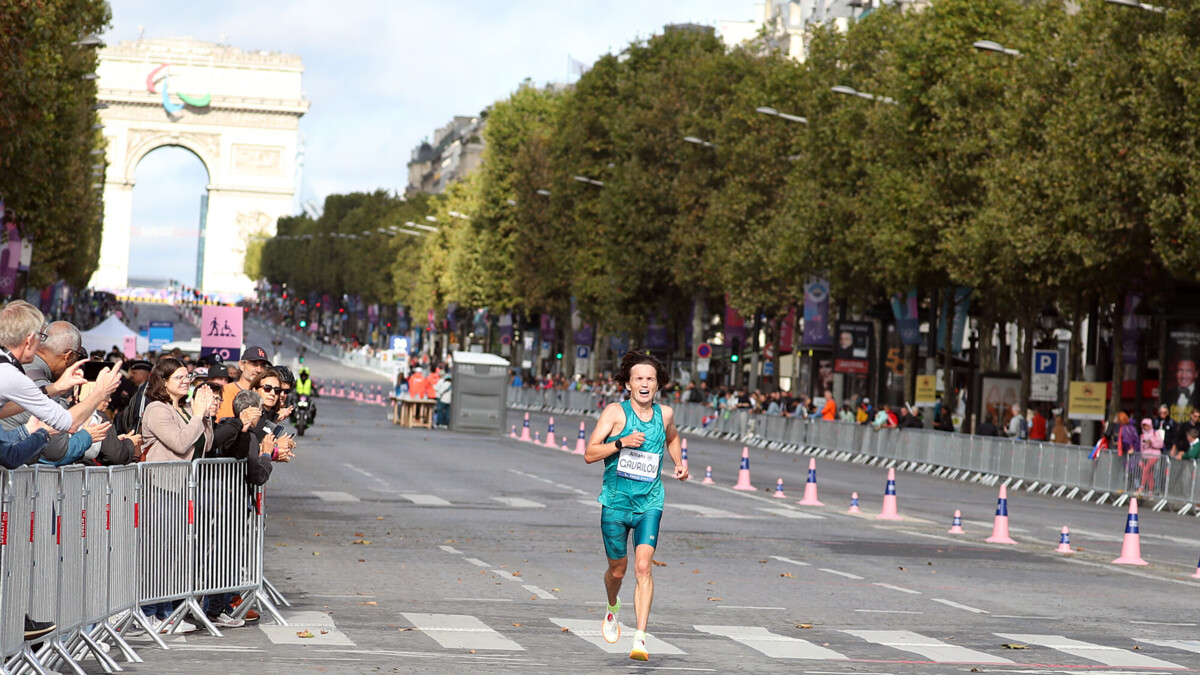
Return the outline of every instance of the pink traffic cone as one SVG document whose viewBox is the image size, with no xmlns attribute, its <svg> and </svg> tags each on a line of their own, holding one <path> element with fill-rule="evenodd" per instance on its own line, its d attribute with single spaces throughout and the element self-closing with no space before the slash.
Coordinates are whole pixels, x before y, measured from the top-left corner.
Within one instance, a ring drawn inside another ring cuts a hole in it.
<svg viewBox="0 0 1200 675">
<path fill-rule="evenodd" d="M 702 480 L 702 484 L 714 484 L 715 482 L 712 478 L 712 471 L 711 466 L 707 466 L 704 479 Z"/>
<path fill-rule="evenodd" d="M 898 513 L 895 483 L 895 468 L 889 468 L 882 509 L 880 514 L 876 516 L 876 519 L 891 520 L 902 520 Z"/>
<path fill-rule="evenodd" d="M 571 452 L 571 450 L 568 446 L 567 440 L 565 438 L 562 440 L 561 447 L 561 451 L 569 453 Z"/>
<path fill-rule="evenodd" d="M 1073 553 L 1073 548 L 1070 546 L 1068 526 L 1063 525 L 1060 536 L 1060 542 L 1055 551 L 1059 553 Z"/>
<path fill-rule="evenodd" d="M 1000 485 L 999 494 L 992 535 L 984 540 L 989 543 L 1008 544 L 1016 544 L 1016 542 L 1010 538 L 1009 533 L 1008 513 L 1007 504 L 1007 490 L 1005 485 Z"/>
<path fill-rule="evenodd" d="M 685 439 L 681 439 L 681 464 L 686 470 L 688 467 L 687 440 Z"/>
<path fill-rule="evenodd" d="M 956 510 L 952 521 L 952 525 L 948 532 L 950 534 L 966 534 L 962 528 L 961 510 Z"/>
<path fill-rule="evenodd" d="M 548 426 L 548 431 L 545 443 L 547 447 L 556 448 L 554 428 L 554 418 L 550 416 Z"/>
<path fill-rule="evenodd" d="M 1195 578 L 1200 579 L 1200 563 L 1198 563 L 1196 572 L 1192 575 L 1191 574 L 1191 578 Z"/>
<path fill-rule="evenodd" d="M 810 458 L 807 480 L 803 499 L 796 503 L 800 505 L 815 506 L 825 506 L 818 498 L 815 458 Z"/>
<path fill-rule="evenodd" d="M 541 444 L 540 432 L 535 431 L 534 434 L 534 438 L 533 442 L 537 444 Z"/>
<path fill-rule="evenodd" d="M 586 422 L 581 422 L 579 430 L 575 449 L 573 454 L 578 455 L 582 455 L 586 454 L 586 447 L 585 436 Z"/>
<path fill-rule="evenodd" d="M 1120 557 L 1111 562 L 1115 564 L 1144 565 L 1149 564 L 1141 558 L 1140 547 L 1140 538 L 1137 508 L 1137 499 L 1130 499 L 1130 506 L 1127 518 L 1127 523 Z"/>
<path fill-rule="evenodd" d="M 512 425 L 510 435 L 511 438 L 517 438 L 516 427 L 515 425 Z"/>
<path fill-rule="evenodd" d="M 749 457 L 748 447 L 744 446 L 743 448 L 741 461 L 737 483 L 733 487 L 734 490 L 753 491 L 757 490 L 751 484 L 750 480 Z"/>
<path fill-rule="evenodd" d="M 772 496 L 775 498 L 786 498 L 783 487 L 783 481 L 781 477 L 777 481 L 776 490 Z"/>
<path fill-rule="evenodd" d="M 858 497 L 857 492 L 853 492 L 851 496 L 851 504 L 847 512 L 848 513 L 860 513 L 860 510 L 858 502 Z"/>
<path fill-rule="evenodd" d="M 529 412 L 524 414 L 522 430 L 519 440 L 524 441 L 531 441 L 529 423 Z"/>
</svg>

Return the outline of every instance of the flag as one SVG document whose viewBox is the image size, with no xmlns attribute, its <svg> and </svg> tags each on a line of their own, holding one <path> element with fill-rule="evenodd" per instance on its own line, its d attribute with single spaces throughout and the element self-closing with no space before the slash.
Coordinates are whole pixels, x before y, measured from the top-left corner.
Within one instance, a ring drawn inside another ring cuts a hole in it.
<svg viewBox="0 0 1200 675">
<path fill-rule="evenodd" d="M 1097 460 L 1101 451 L 1108 449 L 1108 441 L 1106 437 L 1101 437 L 1094 446 L 1088 458 L 1093 461 Z"/>
<path fill-rule="evenodd" d="M 581 76 L 590 70 L 590 66 L 569 56 L 568 58 L 569 62 L 569 68 L 571 73 L 577 76 Z"/>
</svg>

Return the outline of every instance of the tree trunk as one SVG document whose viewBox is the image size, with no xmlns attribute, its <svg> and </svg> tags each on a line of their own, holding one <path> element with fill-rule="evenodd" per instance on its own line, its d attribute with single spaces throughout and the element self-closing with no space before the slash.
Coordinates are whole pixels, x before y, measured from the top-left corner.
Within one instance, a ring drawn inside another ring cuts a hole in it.
<svg viewBox="0 0 1200 675">
<path fill-rule="evenodd" d="M 945 398 L 945 405 L 952 411 L 956 409 L 957 402 L 953 384 L 953 358 L 954 352 L 953 338 L 955 318 L 957 310 L 957 289 L 953 287 L 948 287 L 946 301 L 943 306 L 947 309 L 943 318 L 944 333 L 943 338 L 943 387 Z"/>
<path fill-rule="evenodd" d="M 1070 356 L 1068 368 L 1068 389 L 1069 382 L 1082 380 L 1083 366 L 1083 337 L 1082 333 L 1086 306 L 1085 299 L 1081 296 L 1076 296 L 1072 302 L 1072 317 L 1070 348 Z"/>
<path fill-rule="evenodd" d="M 1021 376 L 1020 392 L 1019 397 L 1021 414 L 1025 416 L 1030 404 L 1032 365 L 1032 352 L 1034 348 L 1035 328 L 1036 318 L 1034 314 L 1027 312 L 1020 316 L 1019 323 L 1021 334 L 1020 350 L 1017 357 L 1018 369 Z"/>
<path fill-rule="evenodd" d="M 995 341 L 995 327 L 996 323 L 993 311 L 989 308 L 985 308 L 980 320 L 978 349 L 979 353 L 978 361 L 981 372 L 986 372 L 996 370 Z"/>
<path fill-rule="evenodd" d="M 1110 400 L 1108 416 L 1111 420 L 1122 408 L 1122 386 L 1124 366 L 1124 340 L 1123 301 L 1119 300 L 1113 305 L 1112 314 L 1112 371 L 1111 375 L 1112 389 L 1112 396 Z"/>
<path fill-rule="evenodd" d="M 700 344 L 706 342 L 706 333 L 705 333 L 707 310 L 703 291 L 697 287 L 693 295 L 692 320 L 692 339 L 691 368 L 693 382 L 699 383 L 699 374 L 697 350 Z"/>
</svg>

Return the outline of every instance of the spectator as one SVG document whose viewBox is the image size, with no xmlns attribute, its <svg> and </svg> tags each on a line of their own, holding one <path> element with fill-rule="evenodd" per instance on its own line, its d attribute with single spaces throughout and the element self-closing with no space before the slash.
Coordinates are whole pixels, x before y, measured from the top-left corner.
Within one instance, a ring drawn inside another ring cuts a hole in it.
<svg viewBox="0 0 1200 675">
<path fill-rule="evenodd" d="M 223 401 L 217 415 L 218 420 L 234 416 L 232 410 L 232 401 L 238 392 L 249 389 L 256 378 L 267 368 L 271 365 L 264 350 L 260 347 L 252 346 L 247 348 L 237 366 L 238 374 L 236 378 L 231 377 L 232 382 L 225 386 L 222 397 Z"/>
<path fill-rule="evenodd" d="M 1180 423 L 1176 431 L 1177 442 L 1175 447 L 1172 452 L 1172 457 L 1179 459 L 1191 449 L 1191 442 L 1188 433 L 1191 429 L 1200 429 L 1200 410 L 1193 410 L 1190 414 L 1188 419 Z"/>
<path fill-rule="evenodd" d="M 943 406 L 941 410 L 941 416 L 937 420 L 935 426 L 936 430 L 947 432 L 954 432 L 955 429 L 951 412 L 948 406 Z"/>
<path fill-rule="evenodd" d="M 1134 421 L 1125 412 L 1121 411 L 1117 415 L 1118 431 L 1118 436 L 1117 445 L 1119 454 L 1130 454 L 1140 451 L 1141 444 L 1140 435 Z"/>
<path fill-rule="evenodd" d="M 1045 441 L 1047 437 L 1047 419 L 1042 415 L 1040 407 L 1034 410 L 1029 424 L 1028 439 L 1032 441 Z"/>
<path fill-rule="evenodd" d="M 897 425 L 890 412 L 890 406 L 885 404 L 878 410 L 873 423 L 873 427 L 877 430 L 884 428 L 895 428 Z"/>
<path fill-rule="evenodd" d="M 1066 427 L 1064 417 L 1060 414 L 1055 417 L 1053 428 L 1051 434 L 1051 440 L 1053 443 L 1066 444 L 1070 442 L 1070 433 Z"/>
<path fill-rule="evenodd" d="M 1180 459 L 1189 460 L 1195 460 L 1200 459 L 1200 427 L 1194 426 L 1187 431 L 1186 436 L 1188 443 L 1188 447 L 1185 453 L 1181 455 Z"/>
<path fill-rule="evenodd" d="M 1155 487 L 1154 468 L 1160 459 L 1163 442 L 1161 435 L 1154 428 L 1154 420 L 1147 418 L 1142 421 L 1141 430 L 1141 467 L 1140 488 L 1149 491 L 1153 491 Z"/>
<path fill-rule="evenodd" d="M 435 422 L 440 427 L 449 428 L 449 414 L 452 397 L 452 374 L 448 372 L 442 377 L 437 382 L 434 386 L 434 391 L 436 399 Z"/>
<path fill-rule="evenodd" d="M 419 398 L 425 398 L 425 378 L 422 367 L 419 366 L 414 368 L 408 380 L 408 391 L 410 398 L 416 399 Z"/>
<path fill-rule="evenodd" d="M 1014 403 L 1011 407 L 1012 416 L 1009 420 L 1006 430 L 1006 435 L 1015 440 L 1026 440 L 1028 433 L 1028 426 L 1025 417 L 1021 414 L 1019 404 Z"/>
<path fill-rule="evenodd" d="M 23 410 L 29 412 L 57 431 L 75 431 L 91 418 L 91 414 L 113 393 L 120 383 L 121 374 L 117 368 L 102 370 L 91 393 L 78 405 L 66 411 L 49 397 L 62 396 L 72 391 L 74 386 L 86 383 L 81 371 L 84 360 L 80 359 L 64 369 L 63 374 L 43 391 L 26 375 L 23 365 L 33 363 L 43 342 L 48 336 L 43 330 L 44 315 L 39 310 L 26 302 L 17 300 L 9 303 L 0 309 L 0 403 L 0 418 L 15 415 Z"/>
<path fill-rule="evenodd" d="M 1169 452 L 1171 448 L 1174 448 L 1179 438 L 1175 421 L 1170 416 L 1170 412 L 1169 407 L 1165 404 L 1161 404 L 1157 410 L 1157 415 L 1152 421 L 1153 428 L 1159 435 L 1161 441 L 1163 450 Z"/>
<path fill-rule="evenodd" d="M 843 405 L 839 414 L 839 421 L 852 423 L 856 422 L 856 415 L 851 403 L 847 400 Z"/>
<path fill-rule="evenodd" d="M 824 392 L 825 400 L 821 410 L 821 419 L 828 421 L 833 421 L 836 419 L 837 409 L 833 394 L 831 390 L 827 389 Z"/>
<path fill-rule="evenodd" d="M 999 431 L 994 422 L 994 415 L 990 412 L 986 412 L 984 415 L 984 420 L 976 429 L 975 434 L 981 436 L 989 436 L 993 437 L 998 435 Z"/>
</svg>

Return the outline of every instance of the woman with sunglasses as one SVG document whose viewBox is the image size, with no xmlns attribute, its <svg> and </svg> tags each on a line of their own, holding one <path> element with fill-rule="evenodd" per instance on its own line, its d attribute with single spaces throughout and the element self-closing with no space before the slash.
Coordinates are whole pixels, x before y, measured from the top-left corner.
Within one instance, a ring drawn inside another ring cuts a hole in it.
<svg viewBox="0 0 1200 675">
<path fill-rule="evenodd" d="M 252 382 L 250 390 L 260 395 L 262 399 L 262 416 L 268 424 L 277 425 L 291 413 L 291 406 L 281 407 L 283 389 L 279 372 L 273 368 L 267 368 Z M 291 451 L 295 446 L 295 440 L 289 435 L 280 434 L 276 438 L 276 444 L 280 451 Z"/>
</svg>

